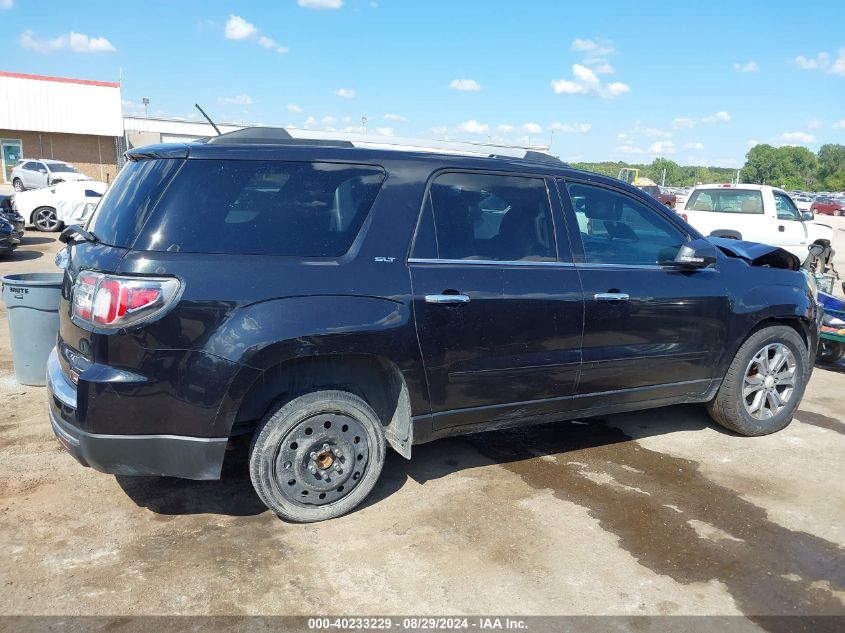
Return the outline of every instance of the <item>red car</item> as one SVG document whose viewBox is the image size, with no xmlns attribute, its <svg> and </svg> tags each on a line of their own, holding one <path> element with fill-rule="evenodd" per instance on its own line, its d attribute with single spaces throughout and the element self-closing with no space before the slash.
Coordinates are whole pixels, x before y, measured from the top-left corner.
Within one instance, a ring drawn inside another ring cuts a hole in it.
<svg viewBox="0 0 845 633">
<path fill-rule="evenodd" d="M 845 202 L 827 197 L 820 197 L 815 199 L 811 205 L 810 210 L 813 214 L 820 214 L 840 216 L 845 216 Z"/>
</svg>

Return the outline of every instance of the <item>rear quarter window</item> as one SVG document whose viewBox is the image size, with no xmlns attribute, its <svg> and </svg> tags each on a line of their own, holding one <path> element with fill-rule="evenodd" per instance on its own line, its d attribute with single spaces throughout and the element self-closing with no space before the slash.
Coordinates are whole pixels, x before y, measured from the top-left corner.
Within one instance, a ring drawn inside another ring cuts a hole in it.
<svg viewBox="0 0 845 633">
<path fill-rule="evenodd" d="M 135 245 L 138 250 L 207 253 L 258 254 L 321 257 L 339 257 L 349 250 L 373 204 L 385 177 L 384 170 L 377 166 L 313 162 L 195 160 L 187 160 L 156 206 Z"/>
<path fill-rule="evenodd" d="M 178 169 L 186 161 L 179 159 L 149 159 L 151 160 L 128 161 L 99 203 L 87 227 L 100 241 L 108 245 L 129 248 L 134 240 L 166 186 Z"/>
</svg>

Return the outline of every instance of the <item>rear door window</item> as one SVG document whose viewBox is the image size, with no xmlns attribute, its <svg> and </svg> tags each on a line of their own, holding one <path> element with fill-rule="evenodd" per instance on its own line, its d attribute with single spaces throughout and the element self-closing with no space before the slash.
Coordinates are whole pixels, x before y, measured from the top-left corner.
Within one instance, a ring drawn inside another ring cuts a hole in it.
<svg viewBox="0 0 845 633">
<path fill-rule="evenodd" d="M 442 259 L 461 260 L 523 261 L 555 261 L 556 253 L 550 204 L 545 181 L 541 178 L 472 173 L 446 173 L 435 179 L 427 196 L 421 231 L 425 232 L 431 214 L 438 257 Z M 422 246 L 414 249 L 414 256 L 419 257 Z M 422 241 L 418 235 L 417 245 Z"/>
<path fill-rule="evenodd" d="M 339 257 L 349 250 L 374 202 L 386 175 L 378 166 L 309 162 L 216 160 L 187 160 L 156 206 L 135 245 L 138 250 L 181 252 L 255 254 L 325 257 Z"/>
<path fill-rule="evenodd" d="M 759 190 L 745 190 L 725 188 L 712 189 L 700 189 L 693 192 L 686 206 L 687 210 L 745 214 L 764 214 L 762 194 Z"/>
</svg>

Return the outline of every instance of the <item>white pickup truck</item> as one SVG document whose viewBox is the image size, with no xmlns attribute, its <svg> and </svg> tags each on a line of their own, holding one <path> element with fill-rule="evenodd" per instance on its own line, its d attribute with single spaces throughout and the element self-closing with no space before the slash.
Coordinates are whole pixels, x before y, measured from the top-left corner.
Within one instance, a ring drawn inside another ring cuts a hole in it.
<svg viewBox="0 0 845 633">
<path fill-rule="evenodd" d="M 817 243 L 824 245 L 829 254 L 834 232 L 830 226 L 813 221 L 813 214 L 801 212 L 786 192 L 773 186 L 746 184 L 711 184 L 695 186 L 684 204 L 677 207 L 676 212 L 704 235 L 732 238 L 778 246 L 794 254 L 802 261 L 807 257 L 809 244 Z"/>
</svg>

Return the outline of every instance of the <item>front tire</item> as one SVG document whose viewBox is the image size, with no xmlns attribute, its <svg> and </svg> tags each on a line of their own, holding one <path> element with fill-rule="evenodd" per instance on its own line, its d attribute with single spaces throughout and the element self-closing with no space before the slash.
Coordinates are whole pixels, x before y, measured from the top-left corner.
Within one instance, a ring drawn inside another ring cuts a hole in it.
<svg viewBox="0 0 845 633">
<path fill-rule="evenodd" d="M 256 430 L 250 450 L 250 476 L 256 492 L 265 505 L 283 519 L 295 522 L 314 522 L 338 517 L 352 510 L 366 498 L 378 479 L 385 461 L 386 443 L 379 418 L 364 400 L 350 393 L 336 390 L 323 390 L 300 396 L 271 410 Z"/>
<path fill-rule="evenodd" d="M 750 436 L 760 436 L 776 432 L 784 428 L 790 423 L 803 395 L 809 375 L 808 350 L 802 339 L 792 328 L 785 326 L 770 326 L 753 333 L 740 348 L 730 366 L 716 396 L 707 406 L 711 417 L 722 426 L 743 435 Z"/>
<path fill-rule="evenodd" d="M 845 346 L 842 342 L 825 339 L 820 339 L 817 354 L 817 360 L 823 362 L 833 363 L 845 356 Z"/>
</svg>

